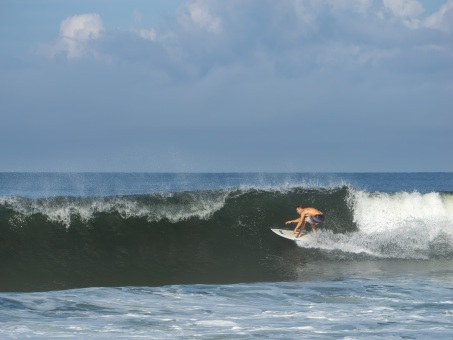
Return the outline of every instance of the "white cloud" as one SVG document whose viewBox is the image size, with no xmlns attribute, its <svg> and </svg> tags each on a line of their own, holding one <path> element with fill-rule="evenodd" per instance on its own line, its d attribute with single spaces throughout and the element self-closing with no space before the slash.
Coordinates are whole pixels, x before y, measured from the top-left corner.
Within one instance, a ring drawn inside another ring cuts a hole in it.
<svg viewBox="0 0 453 340">
<path fill-rule="evenodd" d="M 190 3 L 186 8 L 186 13 L 181 20 L 186 23 L 185 26 L 192 25 L 192 24 L 210 33 L 220 33 L 222 26 L 220 17 L 214 15 L 209 11 L 207 3 L 204 1 L 197 0 Z"/>
<path fill-rule="evenodd" d="M 396 16 L 404 18 L 407 17 L 412 18 L 419 17 L 424 12 L 424 8 L 420 2 L 416 0 L 383 0 L 384 6 L 392 12 Z"/>
<path fill-rule="evenodd" d="M 134 32 L 137 34 L 142 38 L 146 40 L 155 41 L 158 39 L 158 35 L 155 29 L 142 29 L 138 30 L 134 30 Z"/>
<path fill-rule="evenodd" d="M 422 4 L 417 0 L 290 0 L 284 1 L 262 0 L 250 0 L 246 2 L 239 0 L 220 1 L 208 0 L 190 0 L 181 6 L 173 19 L 155 27 L 112 31 L 108 32 L 109 39 L 104 39 L 100 45 L 95 42 L 103 37 L 104 28 L 101 17 L 94 13 L 71 16 L 61 22 L 59 39 L 50 47 L 52 57 L 61 53 L 69 59 L 92 57 L 100 59 L 108 56 L 112 60 L 130 59 L 174 75 L 205 75 L 214 67 L 237 63 L 242 64 L 253 63 L 254 58 L 264 58 L 278 70 L 288 70 L 287 74 L 296 73 L 327 58 L 328 52 L 332 47 L 331 55 L 341 50 L 343 59 L 350 57 L 350 63 L 379 65 L 399 56 L 398 49 L 403 41 L 406 47 L 410 45 L 408 38 L 416 40 L 418 45 L 437 44 L 427 35 L 417 35 L 401 26 L 400 22 L 413 29 L 431 28 L 447 31 L 452 30 L 453 0 L 449 0 L 438 12 L 426 18 Z M 357 53 L 342 53 L 350 50 L 351 45 L 357 47 Z M 136 10 L 137 21 L 141 21 L 141 14 Z M 135 35 L 143 39 L 130 39 Z"/>
<path fill-rule="evenodd" d="M 383 0 L 384 7 L 388 10 L 395 16 L 401 18 L 406 26 L 414 29 L 419 28 L 420 24 L 419 18 L 424 12 L 424 7 L 419 1 L 415 0 Z"/>
<path fill-rule="evenodd" d="M 328 0 L 329 3 L 332 8 L 337 9 L 347 10 L 351 10 L 354 12 L 363 14 L 364 13 L 368 12 L 368 11 L 371 7 L 371 0 Z"/>
<path fill-rule="evenodd" d="M 294 12 L 300 21 L 307 26 L 312 27 L 315 25 L 316 19 L 316 15 L 315 11 L 314 11 L 311 3 L 305 2 L 298 0 L 292 0 L 289 2 L 292 8 L 290 9 L 294 11 Z M 283 6 L 287 6 L 284 3 Z"/>
<path fill-rule="evenodd" d="M 448 2 L 441 7 L 439 11 L 433 14 L 426 18 L 424 22 L 424 26 L 429 28 L 442 30 L 443 31 L 449 32 L 453 31 L 453 0 L 449 0 Z"/>
<path fill-rule="evenodd" d="M 60 31 L 58 40 L 49 49 L 50 55 L 53 56 L 60 54 L 64 54 L 69 59 L 77 59 L 89 56 L 96 56 L 96 52 L 90 45 L 91 41 L 101 38 L 104 27 L 100 16 L 95 13 L 89 13 L 87 14 L 77 15 L 69 17 L 62 21 L 60 25 Z"/>
</svg>

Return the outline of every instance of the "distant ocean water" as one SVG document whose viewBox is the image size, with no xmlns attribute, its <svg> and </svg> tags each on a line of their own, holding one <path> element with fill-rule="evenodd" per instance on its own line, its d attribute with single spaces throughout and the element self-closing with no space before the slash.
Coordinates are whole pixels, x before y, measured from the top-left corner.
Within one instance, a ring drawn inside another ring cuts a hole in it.
<svg viewBox="0 0 453 340">
<path fill-rule="evenodd" d="M 62 337 L 89 338 L 133 337 L 150 338 L 246 338 L 257 337 L 280 338 L 414 338 L 453 338 L 453 173 L 285 174 L 235 173 L 215 174 L 26 173 L 0 173 L 0 338 L 39 338 Z M 271 232 L 270 227 L 285 228 L 284 221 L 296 218 L 295 208 L 298 204 L 315 207 L 326 213 L 326 220 L 312 240 L 295 242 L 281 238 Z"/>
</svg>

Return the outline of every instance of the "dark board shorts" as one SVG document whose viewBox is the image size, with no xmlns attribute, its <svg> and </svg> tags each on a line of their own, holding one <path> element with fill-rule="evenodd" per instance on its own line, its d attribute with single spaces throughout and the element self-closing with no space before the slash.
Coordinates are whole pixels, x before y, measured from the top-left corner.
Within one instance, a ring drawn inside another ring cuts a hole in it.
<svg viewBox="0 0 453 340">
<path fill-rule="evenodd" d="M 318 224 L 324 222 L 324 215 L 320 214 L 319 215 L 311 216 L 307 216 L 305 219 L 308 223 L 313 224 Z"/>
</svg>

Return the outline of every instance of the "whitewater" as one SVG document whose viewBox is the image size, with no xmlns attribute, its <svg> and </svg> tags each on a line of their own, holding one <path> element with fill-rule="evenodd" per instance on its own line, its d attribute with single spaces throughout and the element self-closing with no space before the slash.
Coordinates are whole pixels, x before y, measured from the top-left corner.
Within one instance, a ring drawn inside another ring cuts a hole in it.
<svg viewBox="0 0 453 340">
<path fill-rule="evenodd" d="M 453 309 L 453 173 L 379 174 L 130 174 L 2 173 L 0 178 L 0 317 L 2 338 L 47 338 L 58 337 L 93 338 L 129 337 L 152 338 L 243 338 L 258 337 L 281 338 L 451 338 Z M 298 204 L 315 207 L 325 213 L 326 221 L 309 240 L 291 241 L 279 238 L 269 228 L 285 228 L 284 221 L 296 218 L 295 208 Z"/>
</svg>

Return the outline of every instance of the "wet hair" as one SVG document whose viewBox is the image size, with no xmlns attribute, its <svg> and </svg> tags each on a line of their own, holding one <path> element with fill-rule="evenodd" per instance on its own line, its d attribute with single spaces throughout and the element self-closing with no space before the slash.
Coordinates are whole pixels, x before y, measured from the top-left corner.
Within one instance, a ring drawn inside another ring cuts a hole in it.
<svg viewBox="0 0 453 340">
<path fill-rule="evenodd" d="M 302 205 L 299 205 L 295 207 L 297 208 L 295 209 L 299 208 L 303 209 Z"/>
</svg>

